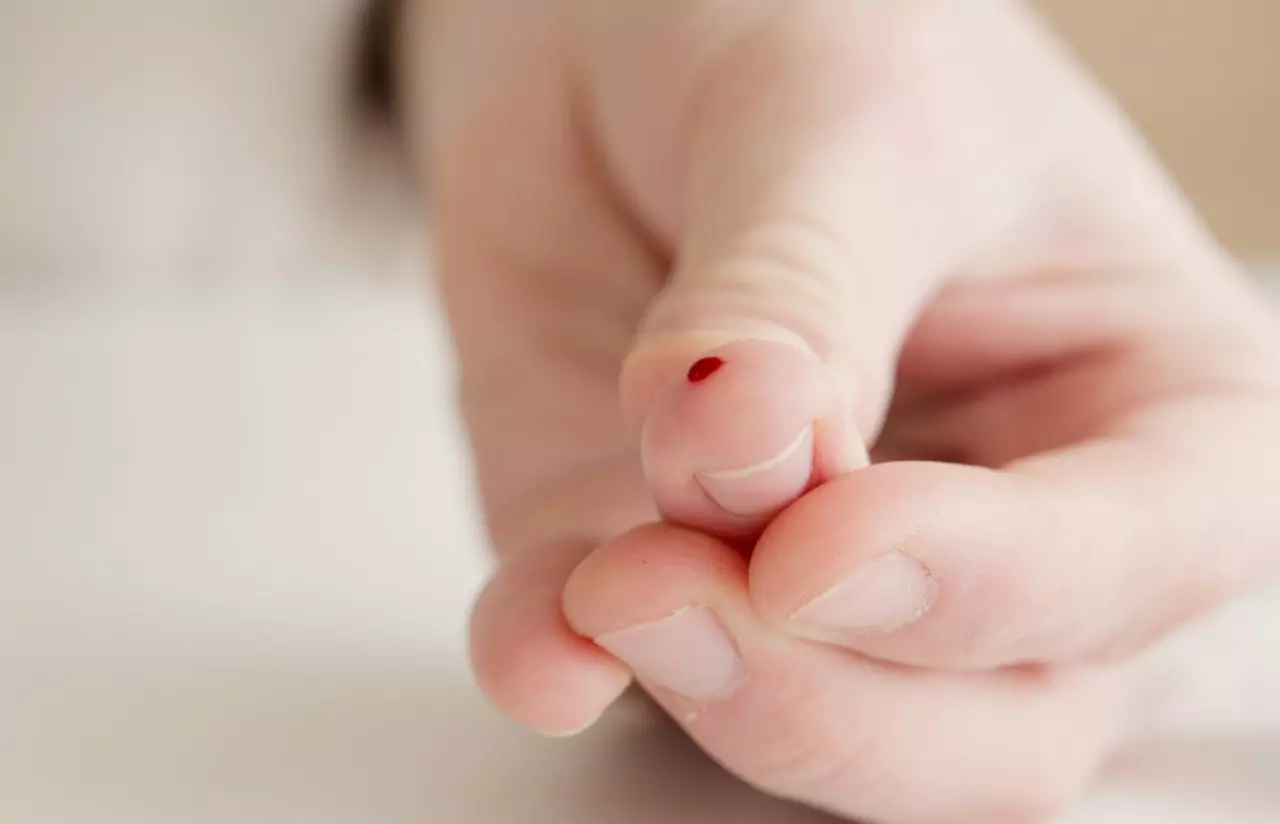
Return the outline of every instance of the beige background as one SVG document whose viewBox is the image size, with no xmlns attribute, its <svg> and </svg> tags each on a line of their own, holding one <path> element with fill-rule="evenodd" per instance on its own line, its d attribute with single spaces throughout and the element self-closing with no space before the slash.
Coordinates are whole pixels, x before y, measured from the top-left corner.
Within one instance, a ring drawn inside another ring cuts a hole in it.
<svg viewBox="0 0 1280 824">
<path fill-rule="evenodd" d="M 385 165 L 352 121 L 343 81 L 363 0 L 278 0 L 248 4 L 196 0 L 45 3 L 38 0 L 0 0 L 0 279 L 29 278 L 43 284 L 95 268 L 94 278 L 137 279 L 180 270 L 195 279 L 248 262 L 308 273 L 330 266 L 335 253 L 357 259 L 373 246 L 385 251 L 397 215 L 388 206 Z M 1223 239 L 1241 256 L 1252 261 L 1280 259 L 1280 67 L 1280 3 L 1273 0 L 1038 0 L 1051 19 L 1114 90 Z"/>
<path fill-rule="evenodd" d="M 1246 257 L 1280 257 L 1280 79 L 1280 4 L 1274 0 L 1041 0 L 1039 4 L 1082 56 L 1100 74 L 1137 121 L 1221 238 Z"/>
</svg>

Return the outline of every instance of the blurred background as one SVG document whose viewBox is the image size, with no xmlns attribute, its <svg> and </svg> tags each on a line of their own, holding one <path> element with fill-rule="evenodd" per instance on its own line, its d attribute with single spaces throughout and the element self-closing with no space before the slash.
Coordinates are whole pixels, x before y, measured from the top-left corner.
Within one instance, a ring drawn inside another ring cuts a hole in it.
<svg viewBox="0 0 1280 824">
<path fill-rule="evenodd" d="M 387 169 L 395 160 L 380 141 L 355 67 L 376 35 L 390 3 L 365 0 L 273 0 L 269 2 L 121 0 L 4 0 L 0 5 L 0 117 L 1 246 L 9 279 L 84 267 L 150 280 L 149 267 L 197 274 L 262 264 L 274 269 L 331 269 L 337 260 L 384 261 L 404 251 L 405 240 L 387 227 L 404 225 L 403 176 Z M 1224 241 L 1245 258 L 1261 260 L 1280 256 L 1280 63 L 1280 5 L 1268 0 L 1040 0 L 1044 13 L 1117 94 Z"/>
<path fill-rule="evenodd" d="M 377 100 L 381 10 L 358 0 L 0 0 L 0 821 L 22 824 L 129 821 L 664 822 L 822 820 L 753 796 L 701 761 L 661 727 L 623 715 L 568 749 L 530 738 L 495 717 L 469 687 L 463 644 L 467 604 L 485 569 L 461 430 L 452 413 L 451 356 L 430 296 L 428 216 Z M 1225 242 L 1260 275 L 1280 257 L 1280 5 L 1270 0 L 1044 0 L 1043 10 L 1130 111 Z M 1244 603 L 1170 652 L 1171 689 L 1150 699 L 1173 744 L 1132 753 L 1073 821 L 1257 822 L 1280 819 L 1274 767 L 1280 763 L 1280 663 L 1274 654 L 1276 607 Z"/>
<path fill-rule="evenodd" d="M 1253 259 L 1280 258 L 1280 51 L 1275 47 L 1280 34 L 1280 5 L 1270 0 L 1042 0 L 1038 5 L 1129 111 L 1217 233 L 1239 255 Z"/>
</svg>

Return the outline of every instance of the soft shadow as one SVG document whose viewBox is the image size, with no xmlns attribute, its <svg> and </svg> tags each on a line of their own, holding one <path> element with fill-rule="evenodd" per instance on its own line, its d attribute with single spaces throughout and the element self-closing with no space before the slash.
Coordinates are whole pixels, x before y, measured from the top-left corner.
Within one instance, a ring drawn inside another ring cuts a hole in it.
<svg viewBox="0 0 1280 824">
<path fill-rule="evenodd" d="M 56 800 L 68 820 L 86 820 L 90 810 L 109 811 L 111 820 L 237 820 L 376 821 L 385 824 L 524 822 L 531 824 L 705 824 L 710 821 L 774 824 L 830 821 L 827 817 L 762 795 L 727 775 L 640 700 L 627 700 L 592 731 L 570 740 L 548 740 L 520 730 L 490 709 L 467 680 L 462 667 L 429 661 L 412 645 L 362 645 L 358 639 L 320 643 L 281 638 L 236 641 L 186 638 L 181 646 L 150 644 L 115 659 L 109 668 L 62 674 L 55 689 L 46 684 L 44 699 L 26 701 L 34 723 L 19 731 L 26 750 L 15 774 L 29 799 Z"/>
<path fill-rule="evenodd" d="M 1280 810 L 1280 736 L 1260 734 L 1252 737 L 1234 736 L 1161 739 L 1151 741 L 1128 751 L 1112 765 L 1106 778 L 1113 789 L 1183 800 L 1188 803 L 1220 810 L 1223 816 L 1236 815 L 1242 817 L 1262 811 Z"/>
</svg>

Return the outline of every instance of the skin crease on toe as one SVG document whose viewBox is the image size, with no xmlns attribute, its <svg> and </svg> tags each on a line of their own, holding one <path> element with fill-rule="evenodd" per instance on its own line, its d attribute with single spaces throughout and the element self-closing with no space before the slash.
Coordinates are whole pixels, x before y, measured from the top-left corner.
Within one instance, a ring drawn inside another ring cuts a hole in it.
<svg viewBox="0 0 1280 824">
<path fill-rule="evenodd" d="M 836 429 L 848 417 L 838 414 L 830 381 L 822 363 L 804 349 L 771 341 L 745 340 L 719 346 L 694 361 L 655 397 L 643 425 L 642 452 L 646 476 L 662 513 L 667 519 L 728 537 L 746 536 L 758 531 L 768 519 L 826 477 L 821 456 L 843 447 Z"/>
</svg>

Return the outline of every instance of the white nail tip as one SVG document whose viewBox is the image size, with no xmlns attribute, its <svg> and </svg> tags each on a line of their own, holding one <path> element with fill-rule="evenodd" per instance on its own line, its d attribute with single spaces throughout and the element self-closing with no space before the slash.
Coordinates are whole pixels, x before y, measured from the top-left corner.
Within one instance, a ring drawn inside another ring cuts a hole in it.
<svg viewBox="0 0 1280 824">
<path fill-rule="evenodd" d="M 793 441 L 772 457 L 750 465 L 734 469 L 703 471 L 697 472 L 699 476 L 718 481 L 740 479 L 756 475 L 781 465 L 806 444 L 812 435 L 812 426 L 805 426 Z"/>
</svg>

